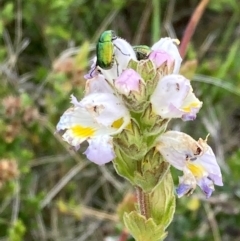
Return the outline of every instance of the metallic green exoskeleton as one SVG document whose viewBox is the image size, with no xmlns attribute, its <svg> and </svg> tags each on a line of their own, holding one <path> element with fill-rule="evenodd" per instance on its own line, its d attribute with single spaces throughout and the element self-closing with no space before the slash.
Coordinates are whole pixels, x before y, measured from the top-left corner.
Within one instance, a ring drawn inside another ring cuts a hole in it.
<svg viewBox="0 0 240 241">
<path fill-rule="evenodd" d="M 133 46 L 133 51 L 134 49 L 137 59 L 138 60 L 143 60 L 147 58 L 151 51 L 151 48 L 149 46 L 145 45 L 135 45 L 137 46 Z"/>
<path fill-rule="evenodd" d="M 103 69 L 109 69 L 113 66 L 114 62 L 114 47 L 113 40 L 117 39 L 117 37 L 114 31 L 110 30 L 107 30 L 102 33 L 99 39 L 97 44 L 96 49 L 97 60 L 96 65 L 102 68 Z"/>
</svg>

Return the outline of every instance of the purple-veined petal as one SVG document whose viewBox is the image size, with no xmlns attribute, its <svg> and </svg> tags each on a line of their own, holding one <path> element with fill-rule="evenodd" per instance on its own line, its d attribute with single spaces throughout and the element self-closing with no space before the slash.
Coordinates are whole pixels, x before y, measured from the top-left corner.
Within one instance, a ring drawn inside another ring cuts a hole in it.
<svg viewBox="0 0 240 241">
<path fill-rule="evenodd" d="M 117 88 L 120 93 L 127 95 L 132 91 L 139 92 L 139 85 L 141 78 L 141 77 L 137 72 L 132 69 L 127 69 L 123 71 L 120 76 L 116 79 L 115 83 L 114 83 L 116 88 Z"/>
<path fill-rule="evenodd" d="M 89 145 L 87 149 L 84 153 L 89 160 L 99 165 L 103 165 L 111 161 L 115 158 L 115 154 L 113 150 L 112 142 L 112 138 L 108 136 L 101 136 L 101 137 L 90 139 L 88 141 Z"/>
</svg>

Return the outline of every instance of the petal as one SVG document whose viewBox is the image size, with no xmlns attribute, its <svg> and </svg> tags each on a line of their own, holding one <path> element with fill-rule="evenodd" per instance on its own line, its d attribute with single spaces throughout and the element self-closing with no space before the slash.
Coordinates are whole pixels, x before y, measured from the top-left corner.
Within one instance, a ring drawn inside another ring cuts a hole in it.
<svg viewBox="0 0 240 241">
<path fill-rule="evenodd" d="M 198 181 L 197 183 L 198 185 L 202 190 L 205 194 L 208 199 L 212 194 L 212 193 L 215 189 L 214 188 L 213 182 L 207 178 L 205 178 L 207 177 L 203 178 L 199 180 Z"/>
<path fill-rule="evenodd" d="M 126 95 L 129 95 L 130 92 L 133 91 L 139 92 L 139 85 L 141 78 L 141 77 L 137 72 L 132 69 L 125 69 L 127 70 L 123 71 L 121 75 L 116 79 L 115 83 L 114 83 L 119 92 Z"/>
<path fill-rule="evenodd" d="M 113 150 L 112 139 L 111 137 L 107 136 L 101 136 L 101 137 L 88 140 L 89 144 L 89 146 L 85 152 L 84 153 L 90 161 L 91 161 L 99 165 L 103 165 L 111 161 L 115 158 L 115 154 Z"/>
<path fill-rule="evenodd" d="M 180 184 L 176 190 L 176 191 L 178 198 L 180 198 L 185 195 L 190 194 L 191 194 L 193 189 L 191 185 L 182 183 L 183 184 Z"/>
<path fill-rule="evenodd" d="M 98 136 L 114 133 L 117 130 L 114 128 L 108 128 L 98 124 L 92 117 L 84 108 L 78 107 L 73 107 L 69 109 L 61 116 L 60 120 L 57 125 L 57 131 L 65 131 L 63 135 L 62 136 L 63 139 L 71 145 L 77 148 L 81 143 L 89 138 L 92 138 Z"/>
<path fill-rule="evenodd" d="M 176 192 L 179 198 L 185 195 L 190 195 L 195 190 L 196 186 L 197 183 L 195 178 L 191 172 L 186 168 L 185 167 L 183 171 L 184 175 L 181 177 L 179 177 L 179 185 L 177 189 L 176 188 Z"/>
<path fill-rule="evenodd" d="M 176 39 L 172 39 L 167 37 L 168 38 L 162 38 L 156 43 L 152 46 L 152 50 L 162 50 L 166 52 L 171 55 L 174 60 L 175 63 L 173 73 L 177 74 L 179 71 L 182 60 L 181 56 L 180 55 L 177 46 L 174 44 L 178 42 Z"/>
<path fill-rule="evenodd" d="M 208 144 L 207 146 L 206 140 L 204 140 L 200 138 L 198 141 L 199 145 L 201 145 L 204 150 L 204 154 L 198 157 L 198 160 L 209 174 L 208 177 L 209 178 L 213 181 L 214 184 L 219 186 L 223 186 L 222 177 L 221 171 L 219 166 L 216 160 L 216 158 L 210 146 Z"/>
<path fill-rule="evenodd" d="M 193 120 L 196 118 L 196 115 L 199 111 L 202 106 L 202 102 L 199 101 L 196 97 L 192 91 L 192 89 L 191 87 L 191 91 L 188 92 L 188 94 L 184 100 L 183 105 L 181 107 L 182 110 L 185 111 L 185 114 L 183 114 L 182 118 L 184 121 Z"/>
<path fill-rule="evenodd" d="M 99 73 L 97 68 L 96 67 L 96 63 L 97 59 L 96 56 L 90 61 L 92 62 L 90 70 L 85 76 L 84 74 L 84 78 L 87 80 L 97 76 Z"/>
<path fill-rule="evenodd" d="M 80 107 L 81 106 L 80 103 L 74 95 L 72 94 L 70 97 L 71 101 L 69 102 L 71 103 L 76 107 Z"/>
<path fill-rule="evenodd" d="M 163 50 L 155 50 L 151 52 L 148 58 L 153 61 L 153 62 L 156 66 L 158 68 L 164 63 L 165 63 L 166 61 L 169 71 L 171 67 L 174 63 L 174 60 L 172 56 L 165 51 Z"/>
<path fill-rule="evenodd" d="M 192 88 L 189 80 L 180 75 L 167 75 L 162 78 L 158 83 L 150 99 L 154 112 L 159 115 L 163 118 L 185 118 L 186 120 L 186 115 L 191 115 L 196 114 L 202 106 L 202 102 L 199 101 L 192 92 Z"/>
<path fill-rule="evenodd" d="M 82 107 L 86 108 L 88 111 L 92 116 L 98 123 L 109 127 L 116 121 L 120 119 L 124 120 L 124 128 L 130 121 L 130 117 L 129 113 L 127 109 L 124 105 L 120 98 L 117 98 L 114 94 L 106 93 L 93 93 L 84 97 L 81 102 Z"/>
<path fill-rule="evenodd" d="M 88 95 L 92 93 L 111 93 L 113 94 L 114 92 L 112 88 L 105 79 L 103 75 L 101 74 L 100 74 L 95 77 L 87 80 L 86 82 L 85 91 L 85 95 Z"/>
<path fill-rule="evenodd" d="M 79 107 L 74 107 L 70 108 L 66 111 L 64 113 L 61 117 L 60 120 L 57 125 L 57 131 L 63 130 L 76 126 L 76 124 L 78 124 L 84 126 L 93 126 L 96 124 L 89 113 L 83 108 Z"/>
<path fill-rule="evenodd" d="M 201 152 L 202 148 L 197 141 L 196 142 L 193 138 L 186 134 L 181 132 L 175 131 L 168 131 L 158 137 L 156 143 L 156 149 L 162 154 L 166 161 L 167 161 L 176 168 L 180 170 L 181 170 L 185 169 L 188 160 L 195 159 L 198 153 Z"/>
<path fill-rule="evenodd" d="M 125 40 L 121 38 L 118 38 L 114 40 L 113 43 L 115 47 L 115 56 L 118 64 L 124 69 L 126 68 L 130 59 L 137 60 L 136 55 L 131 45 Z"/>
</svg>

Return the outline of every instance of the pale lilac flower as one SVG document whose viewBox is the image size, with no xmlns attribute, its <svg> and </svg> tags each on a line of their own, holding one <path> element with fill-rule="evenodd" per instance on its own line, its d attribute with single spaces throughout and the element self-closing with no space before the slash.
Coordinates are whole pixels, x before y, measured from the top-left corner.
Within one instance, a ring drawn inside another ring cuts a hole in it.
<svg viewBox="0 0 240 241">
<path fill-rule="evenodd" d="M 139 92 L 141 77 L 137 72 L 132 69 L 125 69 L 121 74 L 116 80 L 114 83 L 115 86 L 120 93 L 127 95 L 129 95 L 130 92 Z"/>
<path fill-rule="evenodd" d="M 214 184 L 219 186 L 223 185 L 221 172 L 216 160 L 216 158 L 210 146 L 206 144 L 206 140 L 202 140 L 201 138 L 197 141 L 188 135 L 184 133 L 175 131 L 168 131 L 161 135 L 157 140 L 156 148 L 162 154 L 166 161 L 176 168 L 183 171 L 183 176 L 179 178 L 179 186 L 177 189 L 177 193 L 179 197 L 183 196 L 183 195 L 192 193 L 197 184 L 205 194 L 208 199 L 211 195 L 214 190 Z"/>
<path fill-rule="evenodd" d="M 161 50 L 169 54 L 174 60 L 174 68 L 173 73 L 175 74 L 179 73 L 180 68 L 182 60 L 182 59 L 179 53 L 178 49 L 176 45 L 177 42 L 177 45 L 179 41 L 175 39 L 172 39 L 168 37 L 164 38 L 162 38 L 157 42 L 153 45 L 151 49 L 154 50 Z"/>
<path fill-rule="evenodd" d="M 77 149 L 86 139 L 90 145 L 85 153 L 91 161 L 101 165 L 110 161 L 114 158 L 111 137 L 112 136 L 122 131 L 130 122 L 130 117 L 128 111 L 123 104 L 121 100 L 111 93 L 92 93 L 85 96 L 79 103 L 73 95 L 71 102 L 74 106 L 70 108 L 62 115 L 58 124 L 57 125 L 57 131 L 65 131 L 62 136 L 64 140 Z M 96 153 L 104 153 L 105 157 L 103 156 L 100 158 Z M 99 140 L 103 139 L 103 147 Z"/>
<path fill-rule="evenodd" d="M 89 146 L 85 152 L 84 153 L 89 160 L 99 165 L 102 165 L 111 161 L 115 158 L 115 154 L 113 148 L 112 139 L 113 138 L 107 135 L 103 135 L 103 136 L 92 138 L 88 140 Z"/>
<path fill-rule="evenodd" d="M 173 75 L 168 75 L 163 77 L 158 83 L 150 99 L 152 104 L 153 112 L 160 116 L 163 118 L 182 118 L 183 120 L 187 120 L 191 119 L 192 120 L 196 118 L 196 114 L 202 106 L 202 102 L 197 99 L 192 91 L 192 88 L 189 80 L 180 75 L 176 75 L 172 74 Z"/>
</svg>

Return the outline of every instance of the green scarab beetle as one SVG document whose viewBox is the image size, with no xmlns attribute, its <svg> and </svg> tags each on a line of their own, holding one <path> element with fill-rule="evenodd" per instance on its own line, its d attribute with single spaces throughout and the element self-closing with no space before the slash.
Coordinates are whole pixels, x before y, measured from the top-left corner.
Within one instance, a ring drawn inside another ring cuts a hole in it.
<svg viewBox="0 0 240 241">
<path fill-rule="evenodd" d="M 117 39 L 117 37 L 114 31 L 110 30 L 106 30 L 108 31 L 105 31 L 101 34 L 96 47 L 96 52 L 97 60 L 96 65 L 103 69 L 109 69 L 113 66 L 114 60 L 114 47 L 113 40 Z"/>
</svg>

